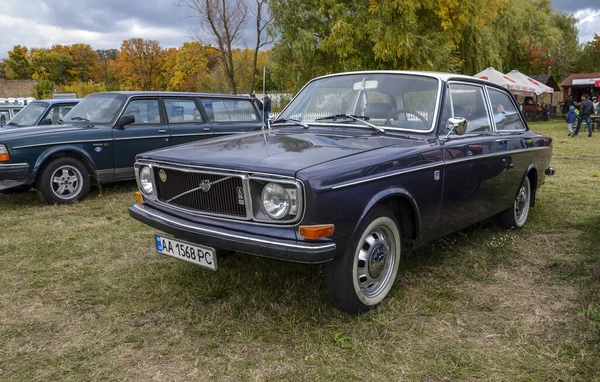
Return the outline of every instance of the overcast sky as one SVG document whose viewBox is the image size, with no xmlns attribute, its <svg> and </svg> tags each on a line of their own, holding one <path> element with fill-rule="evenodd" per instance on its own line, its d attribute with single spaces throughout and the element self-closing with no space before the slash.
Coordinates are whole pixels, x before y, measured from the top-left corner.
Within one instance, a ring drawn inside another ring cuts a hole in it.
<svg viewBox="0 0 600 382">
<path fill-rule="evenodd" d="M 94 49 L 119 48 L 123 40 L 136 37 L 158 40 L 162 48 L 181 46 L 184 41 L 191 41 L 190 27 L 197 26 L 197 20 L 189 17 L 189 11 L 174 5 L 174 0 L 0 0 L 0 59 L 8 57 L 8 52 L 16 45 L 47 48 L 55 44 L 70 45 L 76 43 L 87 43 Z M 556 9 L 569 13 L 573 13 L 578 20 L 580 44 L 591 41 L 595 33 L 600 34 L 600 0 L 551 0 Z M 255 37 L 251 25 L 239 45 L 244 46 L 253 46 Z"/>
</svg>

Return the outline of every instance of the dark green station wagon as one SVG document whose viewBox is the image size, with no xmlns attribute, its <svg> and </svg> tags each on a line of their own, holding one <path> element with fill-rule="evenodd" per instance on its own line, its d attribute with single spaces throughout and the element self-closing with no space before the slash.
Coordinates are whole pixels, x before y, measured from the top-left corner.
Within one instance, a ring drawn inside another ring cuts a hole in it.
<svg viewBox="0 0 600 382">
<path fill-rule="evenodd" d="M 23 191 L 35 187 L 47 203 L 68 203 L 85 198 L 91 185 L 99 186 L 104 183 L 135 178 L 133 168 L 136 155 L 143 152 L 223 135 L 262 129 L 264 123 L 257 107 L 250 97 L 218 94 L 167 92 L 107 92 L 89 95 L 73 108 L 60 125 L 38 126 L 0 131 L 0 192 Z"/>
</svg>

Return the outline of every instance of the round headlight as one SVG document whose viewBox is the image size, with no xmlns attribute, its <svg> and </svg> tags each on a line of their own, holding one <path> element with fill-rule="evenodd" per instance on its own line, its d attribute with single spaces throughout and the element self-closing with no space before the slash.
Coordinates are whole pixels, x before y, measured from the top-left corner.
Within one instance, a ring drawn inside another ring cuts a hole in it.
<svg viewBox="0 0 600 382">
<path fill-rule="evenodd" d="M 288 194 L 284 188 L 278 184 L 274 183 L 269 183 L 262 189 L 261 200 L 263 209 L 268 216 L 276 220 L 281 219 L 288 215 L 291 207 L 290 198 Z"/>
<path fill-rule="evenodd" d="M 150 167 L 145 166 L 140 169 L 140 173 L 139 174 L 140 178 L 141 190 L 146 194 L 150 196 L 153 192 L 152 173 Z"/>
</svg>

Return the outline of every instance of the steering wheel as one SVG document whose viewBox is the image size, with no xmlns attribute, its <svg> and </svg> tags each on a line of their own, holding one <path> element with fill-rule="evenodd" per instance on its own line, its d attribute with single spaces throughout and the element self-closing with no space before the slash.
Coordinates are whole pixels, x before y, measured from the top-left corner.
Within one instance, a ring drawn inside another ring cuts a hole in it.
<svg viewBox="0 0 600 382">
<path fill-rule="evenodd" d="M 427 129 L 429 128 L 429 124 L 427 120 L 416 111 L 415 110 L 407 109 L 399 109 L 397 110 L 387 117 L 385 122 L 387 126 L 392 126 L 392 118 L 402 113 L 407 113 L 411 114 L 415 116 L 422 122 L 423 122 Z"/>
</svg>

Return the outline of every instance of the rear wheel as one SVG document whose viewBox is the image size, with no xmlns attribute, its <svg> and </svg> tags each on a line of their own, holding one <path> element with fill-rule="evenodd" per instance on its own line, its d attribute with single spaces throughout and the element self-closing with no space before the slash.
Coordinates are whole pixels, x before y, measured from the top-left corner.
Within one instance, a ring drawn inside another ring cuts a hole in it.
<svg viewBox="0 0 600 382">
<path fill-rule="evenodd" d="M 501 227 L 506 229 L 517 228 L 522 228 L 525 224 L 528 217 L 531 201 L 531 189 L 529 177 L 526 176 L 523 181 L 520 187 L 512 207 L 504 211 L 498 215 L 498 222 Z"/>
<path fill-rule="evenodd" d="M 376 206 L 366 216 L 344 254 L 325 264 L 325 283 L 328 295 L 334 306 L 339 309 L 348 313 L 357 314 L 375 308 L 389 293 L 394 283 L 398 271 L 401 252 L 401 243 L 399 225 L 395 216 L 388 208 L 381 206 Z"/>
<path fill-rule="evenodd" d="M 81 200 L 85 198 L 89 191 L 90 177 L 86 168 L 79 160 L 69 157 L 63 157 L 54 160 L 47 164 L 41 172 L 36 183 L 37 188 L 41 196 L 47 203 L 56 204 L 66 204 L 71 203 L 76 200 Z"/>
</svg>

